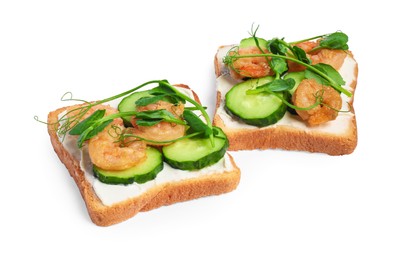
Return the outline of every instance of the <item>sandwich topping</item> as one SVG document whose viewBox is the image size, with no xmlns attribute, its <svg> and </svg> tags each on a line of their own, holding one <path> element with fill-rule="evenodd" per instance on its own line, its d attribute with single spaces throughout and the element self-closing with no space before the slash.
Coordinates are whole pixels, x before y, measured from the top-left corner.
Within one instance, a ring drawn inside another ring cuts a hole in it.
<svg viewBox="0 0 404 260">
<path fill-rule="evenodd" d="M 232 117 L 246 124 L 259 127 L 263 127 L 277 123 L 289 112 L 309 127 L 315 127 L 336 119 L 340 114 L 349 113 L 351 108 L 342 104 L 346 100 L 352 98 L 352 91 L 346 88 L 346 82 L 339 72 L 347 59 L 354 59 L 348 49 L 348 36 L 342 32 L 337 32 L 288 43 L 282 38 L 275 38 L 268 40 L 255 36 L 259 27 L 251 29 L 251 37 L 241 40 L 240 44 L 229 48 L 227 52 L 222 58 L 223 63 L 228 69 L 230 77 L 236 82 L 226 94 L 224 110 Z"/>
<path fill-rule="evenodd" d="M 86 161 L 91 164 L 91 172 L 98 181 L 108 186 L 112 184 L 135 185 L 145 184 L 156 179 L 162 170 L 166 168 L 172 168 L 187 172 L 191 175 L 200 171 L 204 172 L 205 168 L 220 166 L 224 172 L 224 159 L 228 146 L 228 141 L 226 136 L 220 128 L 212 126 L 210 119 L 204 107 L 193 99 L 193 92 L 183 87 L 176 87 L 164 80 L 147 82 L 133 89 L 103 100 L 91 103 L 86 101 L 79 105 L 72 106 L 59 115 L 58 121 L 51 123 L 58 135 L 61 142 L 82 164 L 82 169 L 88 171 L 89 165 Z M 118 100 L 119 104 L 115 106 L 108 105 Z M 149 86 L 147 90 L 138 91 L 145 86 Z M 71 97 L 65 100 L 74 100 Z"/>
</svg>

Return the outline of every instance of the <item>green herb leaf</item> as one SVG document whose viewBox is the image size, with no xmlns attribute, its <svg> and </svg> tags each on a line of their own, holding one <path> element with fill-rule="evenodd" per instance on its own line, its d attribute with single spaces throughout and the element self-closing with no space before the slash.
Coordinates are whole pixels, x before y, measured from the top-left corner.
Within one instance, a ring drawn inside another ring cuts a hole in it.
<svg viewBox="0 0 404 260">
<path fill-rule="evenodd" d="M 323 85 L 334 86 L 336 84 L 340 86 L 345 85 L 345 82 L 341 75 L 331 66 L 327 64 L 321 63 L 313 65 L 313 67 L 314 67 L 322 72 L 332 79 L 335 82 L 331 82 L 318 74 L 309 70 L 305 70 L 305 78 L 310 79 L 308 78 L 313 78 L 319 83 Z"/>
<path fill-rule="evenodd" d="M 160 109 L 158 110 L 153 110 L 140 112 L 136 114 L 136 118 L 139 119 L 149 120 L 152 121 L 161 120 L 167 122 L 173 123 L 180 124 L 184 125 L 186 123 L 180 119 L 176 118 L 173 114 L 165 109 Z"/>
<path fill-rule="evenodd" d="M 270 51 L 271 53 L 276 54 L 282 55 L 286 55 L 287 51 L 287 46 L 285 46 L 285 42 L 282 40 L 284 39 L 274 38 L 273 39 L 268 41 L 268 43 L 267 47 Z"/>
<path fill-rule="evenodd" d="M 270 64 L 271 69 L 278 75 L 280 75 L 287 71 L 288 70 L 288 66 L 286 60 L 281 58 L 275 57 L 273 57 L 270 61 L 269 66 Z"/>
<path fill-rule="evenodd" d="M 276 80 L 272 81 L 275 83 L 271 84 L 271 90 L 274 92 L 279 92 L 293 89 L 293 88 L 295 84 L 295 80 L 292 78 L 287 78 L 289 79 L 284 79 Z"/>
<path fill-rule="evenodd" d="M 190 128 L 188 129 L 187 134 L 193 134 L 191 133 L 201 132 L 201 133 L 203 137 L 207 137 L 212 134 L 212 129 L 196 115 L 191 111 L 189 110 L 185 110 L 183 114 L 184 119 L 188 124 Z"/>
<path fill-rule="evenodd" d="M 159 82 L 159 86 L 149 90 L 150 93 L 154 95 L 163 94 L 175 94 L 175 93 L 171 88 L 164 84 L 160 83 Z M 160 81 L 169 84 L 167 80 L 164 80 Z"/>
<path fill-rule="evenodd" d="M 320 46 L 324 48 L 333 49 L 348 50 L 349 48 L 349 46 L 347 44 L 348 40 L 348 36 L 345 33 L 341 32 L 336 32 L 326 36 L 325 38 L 320 41 L 319 46 Z"/>
<path fill-rule="evenodd" d="M 85 130 L 85 131 L 81 133 L 77 141 L 78 148 L 82 148 L 83 144 L 87 139 L 88 141 L 87 135 L 88 133 L 92 131 L 92 129 L 94 128 L 90 127 Z"/>
<path fill-rule="evenodd" d="M 314 79 L 320 84 L 324 85 L 331 86 L 331 84 L 328 80 L 316 73 L 308 69 L 304 71 L 304 77 L 307 79 Z"/>
<path fill-rule="evenodd" d="M 98 120 L 102 118 L 105 114 L 105 109 L 103 110 L 98 110 L 96 111 L 91 115 L 87 118 L 82 121 L 73 127 L 69 132 L 70 135 L 79 135 L 81 134 L 87 129 L 91 126 Z"/>
<path fill-rule="evenodd" d="M 86 140 L 90 139 L 95 136 L 103 130 L 111 123 L 112 123 L 113 119 L 109 119 L 109 120 L 103 122 L 97 126 L 95 126 L 93 130 L 88 133 L 86 137 Z"/>
<path fill-rule="evenodd" d="M 307 57 L 306 52 L 304 50 L 297 46 L 293 46 L 292 49 L 293 53 L 297 59 L 307 64 L 311 64 L 311 60 Z"/>
<path fill-rule="evenodd" d="M 110 119 L 101 123 L 100 125 L 96 126 L 93 125 L 84 130 L 80 135 L 78 139 L 77 144 L 79 148 L 82 148 L 84 142 L 90 139 L 95 136 L 100 132 L 114 120 Z"/>
<path fill-rule="evenodd" d="M 168 94 L 162 99 L 165 101 L 169 102 L 173 104 L 177 104 L 181 103 L 185 104 L 186 103 L 185 99 L 176 94 Z"/>
<path fill-rule="evenodd" d="M 137 119 L 136 121 L 136 125 L 141 126 L 153 126 L 163 121 L 162 119 L 150 119 L 146 120 L 142 119 Z"/>
<path fill-rule="evenodd" d="M 154 103 L 160 100 L 162 100 L 175 104 L 181 103 L 185 103 L 185 99 L 181 97 L 171 89 L 165 85 L 161 85 L 160 83 L 160 86 L 149 90 L 149 93 L 154 96 L 159 96 L 160 98 L 161 99 L 157 98 L 155 100 L 157 101 L 153 102 L 152 102 L 148 104 Z M 137 102 L 136 105 L 138 105 Z"/>
<path fill-rule="evenodd" d="M 164 101 L 177 105 L 177 104 L 181 103 L 185 104 L 185 99 L 175 94 L 159 94 L 154 96 L 148 97 L 143 97 L 139 99 L 135 102 L 136 106 L 145 106 L 150 104 L 155 103 L 161 100 Z"/>
<path fill-rule="evenodd" d="M 246 94 L 256 94 L 264 92 L 271 93 L 276 92 L 280 92 L 289 90 L 293 88 L 295 84 L 295 80 L 291 78 L 287 78 L 289 79 L 276 79 L 270 82 L 257 87 L 258 88 L 247 90 Z"/>
<path fill-rule="evenodd" d="M 135 105 L 138 106 L 147 106 L 147 105 L 155 103 L 163 99 L 166 95 L 162 94 L 162 95 L 151 96 L 147 97 L 142 97 L 137 100 L 136 99 Z"/>
</svg>

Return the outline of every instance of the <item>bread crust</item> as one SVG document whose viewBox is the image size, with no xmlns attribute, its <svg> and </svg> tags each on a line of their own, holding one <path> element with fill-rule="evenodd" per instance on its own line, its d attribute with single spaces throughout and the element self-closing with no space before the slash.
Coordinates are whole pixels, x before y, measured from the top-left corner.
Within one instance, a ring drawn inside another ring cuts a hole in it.
<svg viewBox="0 0 404 260">
<path fill-rule="evenodd" d="M 342 134 L 334 134 L 313 130 L 300 128 L 284 125 L 276 125 L 272 127 L 264 128 L 253 128 L 237 129 L 226 126 L 223 120 L 217 112 L 222 100 L 221 92 L 217 89 L 217 97 L 216 108 L 213 120 L 213 125 L 221 127 L 228 137 L 230 145 L 228 150 L 232 151 L 262 149 L 260 150 L 271 149 L 278 149 L 325 153 L 331 155 L 343 155 L 352 153 L 355 149 L 357 145 L 358 139 L 356 119 L 353 103 L 354 97 L 350 101 L 351 111 L 353 115 L 350 120 L 348 130 Z M 214 58 L 214 63 L 215 73 L 217 78 L 228 73 L 228 69 L 224 65 L 219 54 L 232 46 L 220 46 Z M 350 86 L 352 90 L 353 97 L 357 83 L 358 66 L 355 60 L 355 65 L 353 73 L 355 77 Z M 353 57 L 352 53 L 348 52 L 349 56 Z"/>
<path fill-rule="evenodd" d="M 58 126 L 53 123 L 58 121 L 58 115 L 69 107 L 63 107 L 48 113 L 48 131 L 53 148 L 61 161 L 66 167 L 70 175 L 74 180 L 79 190 L 87 208 L 91 220 L 98 226 L 108 226 L 119 223 L 131 218 L 141 211 L 147 211 L 161 207 L 206 196 L 217 195 L 235 190 L 238 185 L 240 180 L 240 170 L 229 153 L 229 155 L 232 166 L 232 170 L 217 174 L 212 174 L 200 177 L 174 182 L 165 183 L 154 187 L 143 193 L 139 196 L 116 203 L 111 206 L 104 205 L 96 194 L 90 182 L 86 180 L 85 173 L 81 170 L 80 163 L 77 159 L 64 148 L 57 135 L 56 129 Z M 200 103 L 198 96 L 193 92 L 195 100 Z M 190 89 L 185 85 L 181 84 L 176 86 Z"/>
</svg>

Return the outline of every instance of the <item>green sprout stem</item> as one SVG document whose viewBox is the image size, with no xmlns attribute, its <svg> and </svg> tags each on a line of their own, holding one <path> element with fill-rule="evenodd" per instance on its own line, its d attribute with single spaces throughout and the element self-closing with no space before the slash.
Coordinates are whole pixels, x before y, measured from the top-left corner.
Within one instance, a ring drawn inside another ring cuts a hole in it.
<svg viewBox="0 0 404 260">
<path fill-rule="evenodd" d="M 128 111 L 126 112 L 121 112 L 105 116 L 98 121 L 100 123 L 102 123 L 109 120 L 118 118 L 130 116 L 134 116 L 138 115 L 139 112 L 133 111 Z M 171 119 L 173 124 L 174 123 L 184 125 L 186 125 L 187 124 L 183 121 L 179 119 L 178 118 L 177 120 Z"/>
<path fill-rule="evenodd" d="M 294 45 L 304 42 L 316 39 L 321 38 L 329 34 L 325 34 L 323 35 L 315 36 L 313 37 L 301 40 L 287 43 L 289 45 Z"/>
<path fill-rule="evenodd" d="M 96 105 L 111 101 L 116 99 L 127 95 L 132 93 L 141 88 L 147 85 L 155 83 L 160 83 L 163 81 L 157 80 L 152 80 L 154 81 L 149 81 L 142 84 L 136 87 L 129 90 L 116 95 L 102 100 L 100 101 L 95 102 L 94 105 Z"/>
<path fill-rule="evenodd" d="M 314 48 L 309 51 L 308 52 L 308 53 L 312 53 L 319 50 L 327 48 L 327 47 L 322 46 L 318 46 Z"/>
</svg>

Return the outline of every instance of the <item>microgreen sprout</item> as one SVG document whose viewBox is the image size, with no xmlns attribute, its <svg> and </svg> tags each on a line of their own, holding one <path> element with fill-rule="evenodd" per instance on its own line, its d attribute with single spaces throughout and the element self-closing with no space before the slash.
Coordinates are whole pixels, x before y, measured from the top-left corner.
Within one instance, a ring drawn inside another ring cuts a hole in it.
<svg viewBox="0 0 404 260">
<path fill-rule="evenodd" d="M 197 136 L 210 139 L 213 147 L 214 145 L 213 139 L 215 134 L 210 118 L 204 107 L 193 99 L 187 96 L 165 80 L 154 80 L 147 82 L 129 90 L 114 96 L 95 102 L 87 102 L 83 100 L 73 99 L 70 92 L 63 95 L 62 100 L 67 101 L 73 100 L 83 102 L 83 104 L 72 109 L 63 114 L 57 121 L 49 124 L 52 125 L 60 138 L 64 138 L 66 134 L 75 135 L 79 135 L 77 144 L 80 149 L 86 140 L 88 140 L 96 135 L 108 126 L 114 119 L 123 117 L 132 116 L 136 116 L 136 123 L 140 126 L 153 126 L 161 121 L 188 126 L 187 135 L 177 139 L 162 142 L 145 139 L 123 131 L 117 141 L 124 140 L 121 138 L 134 137 L 140 140 L 145 140 L 151 143 L 161 144 L 162 143 L 170 143 L 174 141 Z M 162 100 L 167 100 L 174 104 L 189 102 L 193 106 L 185 108 L 182 118 L 177 118 L 170 112 L 164 109 L 144 111 L 140 112 L 136 111 L 120 112 L 107 115 L 104 109 L 97 110 L 86 118 L 86 114 L 95 106 L 101 104 L 126 96 L 150 84 L 159 84 L 150 90 L 151 97 L 142 98 L 137 101 L 136 105 L 143 106 Z M 199 111 L 204 119 L 203 120 L 193 113 L 193 110 Z M 36 115 L 34 119 L 40 122 L 48 124 L 47 122 L 40 121 Z"/>
<path fill-rule="evenodd" d="M 319 46 L 314 49 L 318 50 L 323 48 L 347 50 L 348 48 L 347 42 L 348 40 L 348 36 L 341 32 L 317 36 L 299 41 L 288 43 L 282 39 L 277 38 L 267 41 L 267 50 L 269 53 L 265 52 L 259 44 L 256 34 L 258 29 L 258 26 L 254 31 L 253 27 L 250 34 L 253 37 L 257 47 L 261 50 L 261 54 L 251 54 L 239 55 L 237 47 L 231 49 L 223 59 L 224 63 L 234 69 L 233 63 L 238 59 L 245 58 L 264 57 L 269 61 L 268 57 L 272 57 L 268 63 L 275 75 L 275 79 L 279 81 L 271 84 L 281 84 L 280 81 L 283 81 L 282 76 L 288 70 L 287 65 L 288 60 L 304 66 L 306 67 L 305 78 L 314 78 L 322 84 L 330 86 L 349 97 L 351 97 L 352 93 L 342 87 L 345 83 L 340 74 L 332 67 L 326 64 L 319 63 L 315 65 L 311 65 L 311 62 L 304 50 L 294 45 L 309 40 L 320 39 Z M 291 84 L 291 82 L 284 82 L 285 86 Z"/>
</svg>

